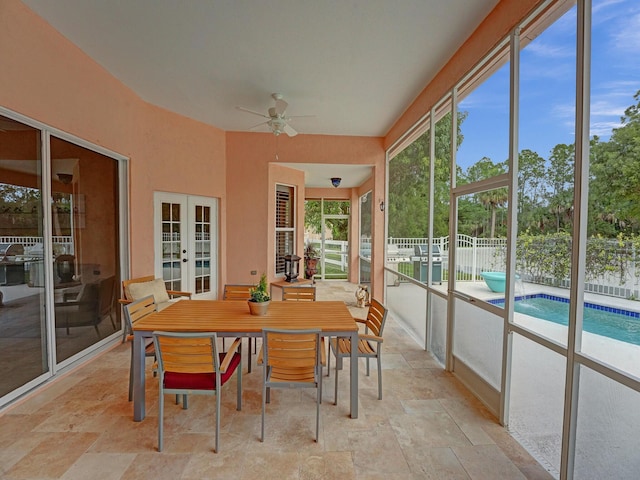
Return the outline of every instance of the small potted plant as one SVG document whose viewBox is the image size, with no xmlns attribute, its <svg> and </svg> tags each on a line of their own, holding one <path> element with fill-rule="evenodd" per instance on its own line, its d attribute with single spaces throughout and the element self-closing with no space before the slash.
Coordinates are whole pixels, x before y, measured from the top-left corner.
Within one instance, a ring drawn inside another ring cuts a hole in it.
<svg viewBox="0 0 640 480">
<path fill-rule="evenodd" d="M 317 272 L 318 253 L 312 242 L 308 242 L 305 247 L 304 253 L 305 263 L 305 278 L 312 279 Z"/>
<path fill-rule="evenodd" d="M 250 290 L 251 297 L 248 301 L 249 308 L 252 315 L 265 315 L 267 312 L 268 306 L 270 302 L 270 297 L 268 293 L 266 274 L 263 273 L 258 284 Z"/>
</svg>

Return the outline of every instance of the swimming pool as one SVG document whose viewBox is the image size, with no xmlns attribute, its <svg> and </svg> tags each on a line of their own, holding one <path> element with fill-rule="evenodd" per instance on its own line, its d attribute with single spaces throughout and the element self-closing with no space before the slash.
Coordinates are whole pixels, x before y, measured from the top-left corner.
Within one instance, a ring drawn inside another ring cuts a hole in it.
<svg viewBox="0 0 640 480">
<path fill-rule="evenodd" d="M 584 309 L 583 329 L 588 332 L 619 340 L 640 346 L 640 313 L 612 307 L 585 302 Z M 514 308 L 516 312 L 539 318 L 563 325 L 568 325 L 569 305 L 569 300 L 565 298 L 546 294 L 536 294 L 516 297 L 516 302 Z M 489 303 L 504 307 L 504 299 L 489 300 Z"/>
</svg>

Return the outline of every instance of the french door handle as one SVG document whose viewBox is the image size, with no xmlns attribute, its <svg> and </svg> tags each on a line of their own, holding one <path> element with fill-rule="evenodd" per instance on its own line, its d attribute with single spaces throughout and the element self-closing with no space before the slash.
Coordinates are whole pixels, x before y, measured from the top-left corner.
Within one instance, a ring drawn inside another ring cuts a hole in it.
<svg viewBox="0 0 640 480">
<path fill-rule="evenodd" d="M 182 261 L 184 263 L 186 263 L 188 260 L 189 259 L 183 258 Z"/>
</svg>

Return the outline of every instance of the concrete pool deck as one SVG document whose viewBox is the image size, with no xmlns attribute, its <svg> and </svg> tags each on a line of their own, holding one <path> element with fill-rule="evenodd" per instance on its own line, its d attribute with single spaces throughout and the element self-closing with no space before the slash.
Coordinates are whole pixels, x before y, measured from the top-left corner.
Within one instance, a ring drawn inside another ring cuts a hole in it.
<svg viewBox="0 0 640 480">
<path fill-rule="evenodd" d="M 575 478 L 588 479 L 614 478 L 636 478 L 640 463 L 636 450 L 640 425 L 640 394 L 585 367 L 581 366 L 577 426 L 576 465 Z M 521 335 L 513 333 L 508 424 L 507 429 L 536 459 L 558 478 L 559 473 L 567 364 L 565 357 Z M 582 354 L 633 377 L 640 378 L 640 346 L 585 332 L 582 337 Z M 387 294 L 393 314 L 417 340 L 425 338 L 426 299 L 425 290 L 418 285 L 403 283 L 396 287 L 388 286 Z M 479 308 L 477 302 L 463 306 L 463 326 L 472 327 L 477 322 L 483 325 L 480 338 L 493 347 L 486 352 L 484 369 L 489 368 L 493 377 L 499 377 L 501 368 L 502 321 L 492 313 Z M 568 327 L 515 312 L 514 320 L 516 324 L 566 347 Z M 640 302 L 586 292 L 584 301 L 639 312 Z M 504 294 L 491 292 L 484 281 L 458 283 L 460 293 L 482 300 L 504 298 Z M 515 296 L 543 293 L 568 299 L 570 290 L 526 283 Z M 443 317 L 446 313 L 446 300 L 436 297 L 438 331 L 442 330 Z M 433 286 L 440 293 L 447 295 L 447 284 Z M 482 346 L 472 342 L 475 352 L 482 351 Z"/>
<path fill-rule="evenodd" d="M 613 367 L 629 373 L 640 379 L 640 346 L 583 331 L 582 353 L 601 361 Z M 515 323 L 540 334 L 564 346 L 567 346 L 567 327 L 534 317 L 515 312 L 514 317 Z M 635 312 L 640 312 L 640 302 L 632 300 L 592 293 L 585 293 L 584 297 L 586 302 L 613 307 Z M 475 282 L 459 282 L 459 288 L 460 292 L 482 300 L 503 299 L 505 294 L 492 292 L 483 280 Z M 570 293 L 567 289 L 523 282 L 521 287 L 516 283 L 516 296 L 541 294 L 546 294 L 565 298 L 569 298 Z M 446 293 L 447 285 L 434 285 L 436 290 Z"/>
</svg>

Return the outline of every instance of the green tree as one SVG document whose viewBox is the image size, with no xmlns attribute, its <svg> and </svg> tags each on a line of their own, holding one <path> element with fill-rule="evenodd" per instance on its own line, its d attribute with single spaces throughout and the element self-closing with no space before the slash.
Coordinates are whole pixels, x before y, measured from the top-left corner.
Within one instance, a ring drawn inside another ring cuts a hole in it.
<svg viewBox="0 0 640 480">
<path fill-rule="evenodd" d="M 614 236 L 619 232 L 638 233 L 640 225 L 640 169 L 640 90 L 633 96 L 636 104 L 627 108 L 621 120 L 621 126 L 613 130 L 610 141 L 601 143 L 597 137 L 591 142 L 590 171 L 590 220 L 597 230 L 590 230 L 591 234 L 602 234 L 609 237 Z"/>
<path fill-rule="evenodd" d="M 528 149 L 520 151 L 518 158 L 518 231 L 521 232 L 527 231 L 534 232 L 539 230 L 539 226 L 542 221 L 543 214 L 540 207 L 543 201 L 545 184 L 544 179 L 546 172 L 545 159 L 535 152 Z"/>
<path fill-rule="evenodd" d="M 350 211 L 350 202 L 338 200 L 305 200 L 305 229 L 315 233 L 322 233 L 322 207 L 325 215 L 348 215 Z M 331 231 L 332 238 L 339 239 L 344 238 L 348 238 L 347 222 L 329 219 L 325 219 L 325 224 Z"/>
<path fill-rule="evenodd" d="M 389 196 L 387 204 L 389 223 L 389 237 L 426 237 L 428 233 L 429 191 L 429 176 L 430 132 L 427 131 L 391 160 L 389 168 Z M 450 185 L 449 176 L 451 160 L 451 115 L 448 114 L 435 123 L 435 155 L 434 164 L 435 168 L 434 189 L 434 233 L 435 237 L 448 235 L 448 216 Z M 466 117 L 466 112 L 458 113 L 458 145 L 463 141 L 460 126 Z"/>
<path fill-rule="evenodd" d="M 458 223 L 461 224 L 463 220 L 460 216 L 460 210 L 464 208 L 467 211 L 475 211 L 478 216 L 468 218 L 469 224 L 472 228 L 471 235 L 478 236 L 484 236 L 488 230 L 490 238 L 496 237 L 497 214 L 506 204 L 508 200 L 508 189 L 504 187 L 488 190 L 474 195 L 472 199 L 466 198 L 461 199 L 459 203 L 459 214 Z M 468 168 L 465 173 L 459 176 L 460 181 L 466 183 L 476 182 L 498 176 L 507 172 L 507 162 L 494 163 L 489 157 L 483 157 Z M 480 210 L 465 206 L 466 201 L 482 205 L 484 208 Z M 483 222 L 488 218 L 488 225 Z M 488 217 L 486 214 L 487 210 L 489 213 Z"/>
<path fill-rule="evenodd" d="M 575 148 L 573 144 L 569 145 L 565 144 L 557 144 L 552 150 L 547 171 L 547 175 L 550 189 L 547 193 L 547 203 L 549 212 L 555 220 L 555 228 L 556 232 L 566 231 L 570 233 L 573 208 L 573 179 L 575 160 Z"/>
</svg>

